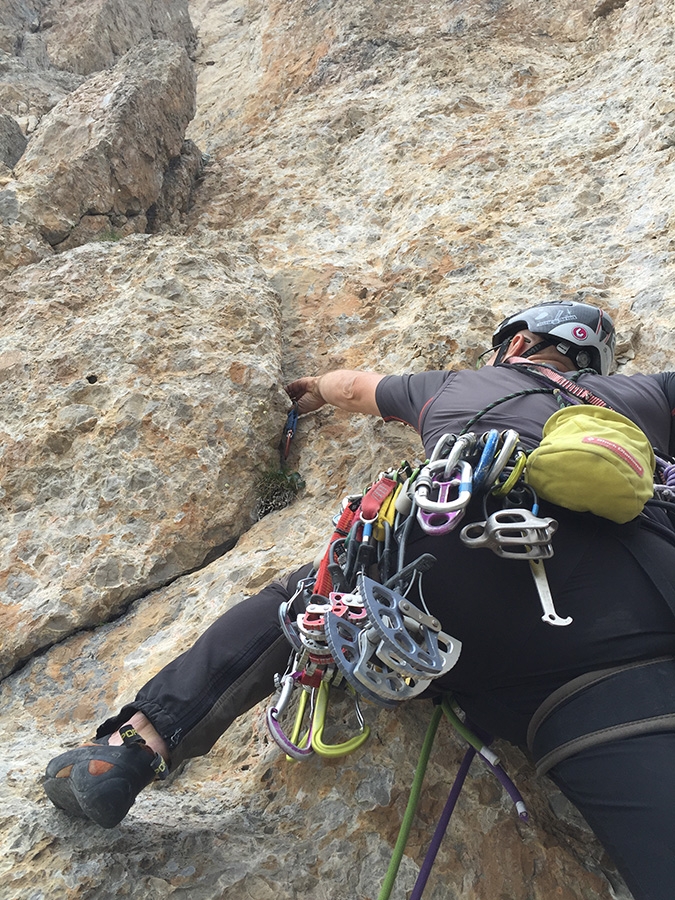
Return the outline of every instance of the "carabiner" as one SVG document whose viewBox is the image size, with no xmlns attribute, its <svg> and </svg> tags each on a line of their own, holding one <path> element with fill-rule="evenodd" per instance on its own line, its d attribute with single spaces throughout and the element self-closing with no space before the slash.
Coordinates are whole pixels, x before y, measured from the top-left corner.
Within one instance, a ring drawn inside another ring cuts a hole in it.
<svg viewBox="0 0 675 900">
<path fill-rule="evenodd" d="M 526 453 L 519 449 L 516 454 L 515 461 L 511 471 L 507 476 L 505 481 L 493 487 L 491 492 L 494 497 L 506 497 L 516 485 L 521 477 L 525 468 L 527 457 Z"/>
<path fill-rule="evenodd" d="M 430 500 L 429 495 L 434 484 L 433 478 L 435 471 L 441 468 L 445 468 L 445 461 L 441 460 L 431 465 L 427 465 L 417 480 L 414 491 L 414 498 L 417 504 L 426 513 L 448 513 L 464 509 L 468 504 L 471 498 L 472 484 L 472 469 L 468 462 L 461 460 L 457 463 L 456 469 L 459 469 L 458 494 L 457 498 L 452 501 L 441 502 Z"/>
<path fill-rule="evenodd" d="M 307 701 L 307 693 L 303 688 L 298 713 L 291 739 L 286 735 L 281 726 L 279 719 L 288 705 L 300 672 L 286 674 L 281 680 L 281 688 L 278 698 L 272 707 L 268 708 L 266 715 L 266 721 L 271 736 L 278 745 L 290 758 L 301 761 L 305 759 L 313 753 L 312 744 L 312 724 L 304 740 L 304 747 L 296 744 L 301 728 Z"/>
<path fill-rule="evenodd" d="M 291 442 L 297 429 L 298 417 L 299 417 L 297 404 L 294 403 L 287 416 L 287 419 L 283 431 L 284 440 L 283 451 L 283 458 L 287 460 L 290 450 Z"/>
<path fill-rule="evenodd" d="M 369 727 L 365 724 L 358 705 L 358 699 L 355 694 L 355 704 L 361 729 L 359 734 L 341 743 L 331 745 L 323 742 L 323 734 L 325 726 L 330 686 L 327 681 L 322 681 L 319 687 L 312 722 L 313 735 L 311 741 L 311 746 L 318 755 L 327 758 L 334 758 L 351 753 L 360 747 L 368 739 L 370 732 Z"/>
<path fill-rule="evenodd" d="M 489 491 L 493 486 L 502 472 L 505 468 L 517 447 L 520 437 L 518 432 L 512 429 L 509 429 L 501 434 L 501 447 L 487 476 L 484 487 L 485 491 Z"/>
<path fill-rule="evenodd" d="M 473 484 L 475 491 L 487 486 L 485 483 L 494 464 L 495 454 L 500 435 L 498 430 L 492 428 L 485 436 L 485 443 L 479 461 L 474 470 L 473 477 Z"/>
<path fill-rule="evenodd" d="M 476 437 L 474 433 L 468 433 L 459 437 L 453 446 L 445 461 L 443 480 L 449 480 L 451 476 L 461 461 L 466 461 L 472 452 L 476 442 Z"/>
<path fill-rule="evenodd" d="M 443 457 L 444 458 L 454 445 L 457 439 L 457 435 L 450 433 L 446 433 L 438 440 L 428 461 L 431 463 Z"/>
</svg>

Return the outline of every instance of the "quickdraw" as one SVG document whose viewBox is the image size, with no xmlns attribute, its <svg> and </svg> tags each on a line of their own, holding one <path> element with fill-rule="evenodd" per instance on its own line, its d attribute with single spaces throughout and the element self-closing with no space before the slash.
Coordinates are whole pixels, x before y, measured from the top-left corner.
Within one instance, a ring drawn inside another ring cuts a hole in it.
<svg viewBox="0 0 675 900">
<path fill-rule="evenodd" d="M 283 431 L 281 450 L 282 456 L 282 462 L 288 458 L 292 440 L 296 433 L 299 415 L 298 411 L 297 404 L 293 404 L 292 408 L 288 413 L 285 425 Z"/>
</svg>

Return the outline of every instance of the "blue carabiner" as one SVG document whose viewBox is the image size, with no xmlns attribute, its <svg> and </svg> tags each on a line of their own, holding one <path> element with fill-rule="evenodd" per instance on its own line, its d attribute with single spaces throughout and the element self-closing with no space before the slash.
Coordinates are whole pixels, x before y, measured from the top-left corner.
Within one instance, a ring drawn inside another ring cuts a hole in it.
<svg viewBox="0 0 675 900">
<path fill-rule="evenodd" d="M 286 460 L 290 451 L 290 447 L 292 439 L 296 433 L 298 420 L 298 413 L 297 404 L 293 404 L 293 406 L 287 415 L 287 419 L 283 430 L 284 442 L 283 456 Z"/>
<path fill-rule="evenodd" d="M 483 485 L 492 466 L 500 436 L 500 432 L 496 429 L 491 429 L 487 434 L 485 441 L 485 445 L 478 463 L 474 470 L 473 477 L 474 490 L 480 490 Z"/>
</svg>

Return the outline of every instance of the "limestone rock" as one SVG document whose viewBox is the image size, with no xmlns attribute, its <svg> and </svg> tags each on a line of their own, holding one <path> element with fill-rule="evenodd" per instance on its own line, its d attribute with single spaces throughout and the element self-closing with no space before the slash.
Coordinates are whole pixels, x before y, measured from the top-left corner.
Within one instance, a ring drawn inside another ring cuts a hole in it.
<svg viewBox="0 0 675 900">
<path fill-rule="evenodd" d="M 45 5 L 44 0 L 0 0 L 0 112 L 14 116 L 20 123 L 25 134 L 33 130 L 34 123 L 68 93 L 76 88 L 83 80 L 81 76 L 51 68 L 42 37 L 38 34 L 41 10 Z"/>
<path fill-rule="evenodd" d="M 0 0 L 0 110 L 17 117 L 26 133 L 31 133 L 43 115 L 81 83 L 86 75 L 112 67 L 128 50 L 160 40 L 171 41 L 193 55 L 197 38 L 189 16 L 187 0 L 91 0 L 86 3 L 76 0 Z"/>
<path fill-rule="evenodd" d="M 55 107 L 40 123 L 15 171 L 18 183 L 16 190 L 21 222 L 36 222 L 45 238 L 53 247 L 68 239 L 68 247 L 89 240 L 92 232 L 88 222 L 81 223 L 84 216 L 108 216 L 112 227 L 115 217 L 124 217 L 129 231 L 146 231 L 147 211 L 160 197 L 165 174 L 172 159 L 180 156 L 186 126 L 194 113 L 194 70 L 185 50 L 167 42 L 158 42 L 129 52 L 112 71 L 93 76 Z"/>
<path fill-rule="evenodd" d="M 4 164 L 11 169 L 17 163 L 24 151 L 26 146 L 26 140 L 16 120 L 11 116 L 0 114 L 0 162 Z"/>
<path fill-rule="evenodd" d="M 174 238 L 138 236 L 121 242 L 102 242 L 29 266 L 4 281 L 1 306 L 0 365 L 2 392 L 1 520 L 2 670 L 5 674 L 27 656 L 78 628 L 108 619 L 136 597 L 200 566 L 207 557 L 233 544 L 254 520 L 256 474 L 278 463 L 278 447 L 287 399 L 279 387 L 279 321 L 276 296 L 245 248 L 215 235 L 191 241 L 189 247 Z"/>
<path fill-rule="evenodd" d="M 85 76 L 112 67 L 128 50 L 159 40 L 169 41 L 183 47 L 188 53 L 193 54 L 196 42 L 196 36 L 189 14 L 187 0 L 76 0 L 64 3 L 60 0 L 52 0 L 45 5 L 39 26 L 50 62 L 55 67 Z"/>
<path fill-rule="evenodd" d="M 189 209 L 196 188 L 203 177 L 204 165 L 204 157 L 201 151 L 193 142 L 188 140 L 183 143 L 180 154 L 172 158 L 164 175 L 161 192 L 156 202 L 148 210 L 148 231 L 153 232 L 168 228 L 179 229 Z"/>
<path fill-rule="evenodd" d="M 32 22 L 37 22 L 39 9 L 42 4 L 42 0 L 4 0 L 0 0 L 0 51 L 13 54 L 20 48 L 20 38 L 23 33 L 29 31 Z"/>
<path fill-rule="evenodd" d="M 16 207 L 12 202 L 13 195 L 0 191 L 0 279 L 13 271 L 18 267 L 39 261 L 53 254 L 53 250 L 34 227 L 20 223 L 13 217 Z"/>
<path fill-rule="evenodd" d="M 161 584 L 235 538 L 225 520 L 251 525 L 253 460 L 275 461 L 277 431 L 256 418 L 256 401 L 285 412 L 279 383 L 340 365 L 394 372 L 472 365 L 500 317 L 536 300 L 577 296 L 601 303 L 617 317 L 622 371 L 672 368 L 674 325 L 672 227 L 673 172 L 672 29 L 675 0 L 575 2 L 400 0 L 191 0 L 188 8 L 197 31 L 197 112 L 188 129 L 172 127 L 172 149 L 147 176 L 146 136 L 157 133 L 155 111 L 126 104 L 118 131 L 136 151 L 122 194 L 143 194 L 143 203 L 112 205 L 107 152 L 64 152 L 68 123 L 59 110 L 60 162 L 50 155 L 40 119 L 57 100 L 90 141 L 108 130 L 101 105 L 88 107 L 91 85 L 117 79 L 123 60 L 96 82 L 49 67 L 51 58 L 79 73 L 126 50 L 132 31 L 113 2 L 0 0 L 0 105 L 33 137 L 19 165 L 21 182 L 0 170 L 2 239 L 24 263 L 48 257 L 6 278 L 0 293 L 0 340 L 7 340 L 5 396 L 13 431 L 3 442 L 6 542 L 6 639 L 15 658 L 41 643 L 63 639 L 3 681 L 0 789 L 3 810 L 0 869 L 8 896 L 166 898 L 375 898 L 393 846 L 429 710 L 421 703 L 393 712 L 366 709 L 375 734 L 364 750 L 343 761 L 289 766 L 266 736 L 259 709 L 241 718 L 207 758 L 191 761 L 169 786 L 149 789 L 120 828 L 104 835 L 51 809 L 37 783 L 44 764 L 63 744 L 75 745 L 155 671 L 189 644 L 223 608 L 319 550 L 340 496 L 364 487 L 380 468 L 421 452 L 413 430 L 328 410 L 301 419 L 288 464 L 307 481 L 304 499 L 252 526 L 232 551 L 161 588 Z M 425 899 L 629 900 L 628 892 L 583 822 L 515 749 L 498 747 L 533 814 L 525 829 L 487 774 L 476 768 L 457 808 Z M 461 754 L 460 744 L 444 730 L 393 900 L 407 896 Z M 37 182 L 51 199 L 36 220 L 58 247 L 91 241 L 60 256 L 18 216 Z M 192 40 L 180 9 L 165 3 L 167 16 L 179 9 L 170 38 L 182 49 Z M 133 4 L 143 45 L 156 7 Z M 230 450 L 223 456 L 202 402 L 213 407 Z M 247 412 L 225 436 L 226 414 L 240 398 Z M 126 605 L 138 597 L 120 619 L 96 628 L 95 617 Z M 231 228 L 252 247 L 268 280 L 233 240 Z M 90 600 L 90 631 L 69 605 Z M 185 340 L 197 344 L 203 361 L 190 369 Z M 247 468 L 241 483 L 230 481 L 231 458 Z M 160 233 L 109 241 L 139 226 Z M 89 183 L 107 202 L 81 202 Z M 180 441 L 163 441 L 171 423 Z"/>
<path fill-rule="evenodd" d="M 82 83 L 84 77 L 56 70 L 42 69 L 30 64 L 25 58 L 15 56 L 0 49 L 0 111 L 13 116 L 20 124 L 24 133 L 28 135 L 34 131 L 40 118 L 69 93 Z"/>
</svg>

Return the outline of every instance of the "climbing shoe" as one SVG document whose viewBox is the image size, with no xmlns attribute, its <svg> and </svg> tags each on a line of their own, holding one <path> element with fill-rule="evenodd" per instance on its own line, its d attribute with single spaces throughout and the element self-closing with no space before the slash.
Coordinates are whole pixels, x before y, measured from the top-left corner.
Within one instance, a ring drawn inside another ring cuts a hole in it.
<svg viewBox="0 0 675 900">
<path fill-rule="evenodd" d="M 150 748 L 131 725 L 125 725 L 119 730 L 123 740 L 122 746 L 110 746 L 107 737 L 68 751 L 56 757 L 48 764 L 43 782 L 44 790 L 54 805 L 75 816 L 85 817 L 105 828 L 113 828 L 126 816 L 140 791 L 156 778 L 163 779 L 168 776 L 168 768 L 164 759 Z"/>
</svg>

